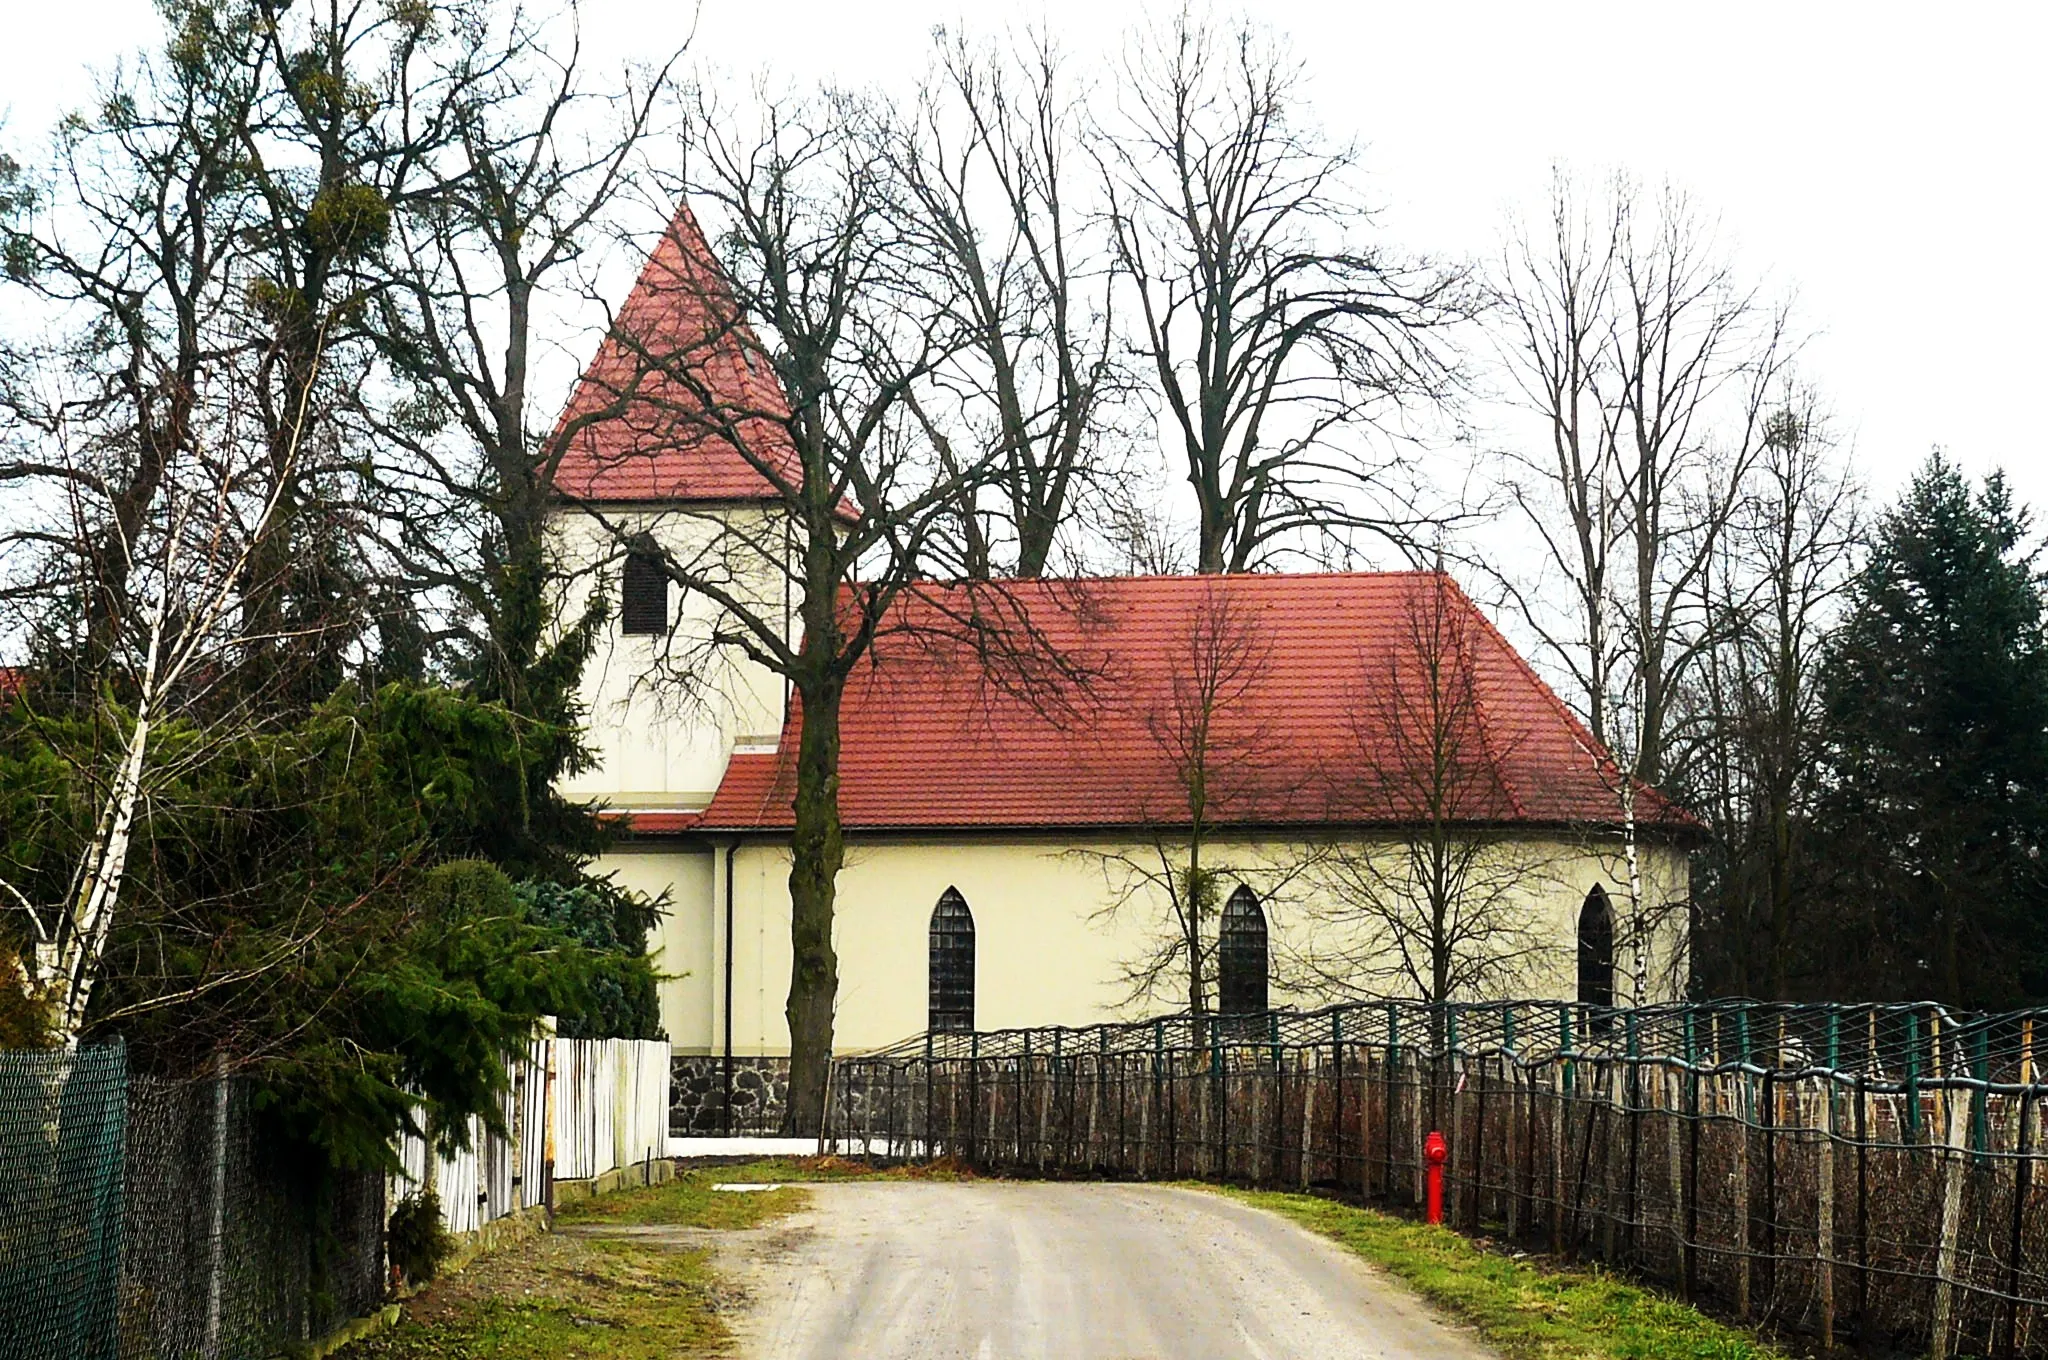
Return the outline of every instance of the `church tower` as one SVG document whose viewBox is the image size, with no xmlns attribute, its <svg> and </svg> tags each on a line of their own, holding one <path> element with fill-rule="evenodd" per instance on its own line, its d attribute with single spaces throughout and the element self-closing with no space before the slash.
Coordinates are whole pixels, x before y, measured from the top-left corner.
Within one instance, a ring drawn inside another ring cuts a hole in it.
<svg viewBox="0 0 2048 1360">
<path fill-rule="evenodd" d="M 746 655 L 726 612 L 703 595 L 684 596 L 662 571 L 662 555 L 710 574 L 757 619 L 782 619 L 784 638 L 795 625 L 787 569 L 792 544 L 782 502 L 767 472 L 796 468 L 795 454 L 778 419 L 787 412 L 778 386 L 691 211 L 683 205 L 657 245 L 560 419 L 566 445 L 554 479 L 559 504 L 549 523 L 551 542 L 564 583 L 558 618 L 578 618 L 594 591 L 604 591 L 610 614 L 583 680 L 582 698 L 595 767 L 563 781 L 562 792 L 637 815 L 689 814 L 708 805 L 735 751 L 773 748 L 784 721 L 784 681 Z"/>
</svg>

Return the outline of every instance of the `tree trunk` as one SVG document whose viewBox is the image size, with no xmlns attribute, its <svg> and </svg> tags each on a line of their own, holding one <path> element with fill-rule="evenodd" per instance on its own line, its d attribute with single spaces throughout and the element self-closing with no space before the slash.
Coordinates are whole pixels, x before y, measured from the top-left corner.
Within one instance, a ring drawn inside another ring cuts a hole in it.
<svg viewBox="0 0 2048 1360">
<path fill-rule="evenodd" d="M 828 1068 L 833 1045 L 838 965 L 833 944 L 836 878 L 845 857 L 839 807 L 840 704 L 844 684 L 836 678 L 801 688 L 802 720 L 798 758 L 790 877 L 792 959 L 790 989 L 785 1011 L 791 1039 L 791 1067 L 783 1133 L 794 1136 L 814 1136 L 821 1126 Z"/>
</svg>

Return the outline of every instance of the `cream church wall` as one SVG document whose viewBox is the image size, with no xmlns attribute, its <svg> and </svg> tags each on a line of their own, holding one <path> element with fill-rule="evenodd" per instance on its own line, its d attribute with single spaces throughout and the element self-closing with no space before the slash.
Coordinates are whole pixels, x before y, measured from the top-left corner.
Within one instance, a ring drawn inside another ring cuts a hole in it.
<svg viewBox="0 0 2048 1360">
<path fill-rule="evenodd" d="M 1140 954 L 1159 926 L 1158 914 L 1126 909 L 1111 921 L 1097 915 L 1114 896 L 1099 855 L 1146 848 L 1037 837 L 850 840 L 847 865 L 840 877 L 835 942 L 839 957 L 837 1045 L 842 1053 L 878 1047 L 923 1031 L 926 1019 L 928 918 L 939 895 L 950 884 L 966 896 L 977 925 L 977 1027 L 1089 1023 L 1174 1008 L 1173 997 L 1128 1006 L 1119 967 Z M 663 985 L 663 1018 L 678 1052 L 722 1052 L 725 854 L 649 848 L 616 853 L 604 862 L 634 886 L 655 889 L 669 863 L 675 866 L 674 910 L 663 930 L 664 969 L 690 975 Z M 790 969 L 786 847 L 750 841 L 733 858 L 734 963 L 733 1040 L 736 1055 L 783 1054 L 789 1049 L 783 1012 Z M 1525 997 L 1575 996 L 1577 918 L 1586 893 L 1596 883 L 1606 886 L 1618 915 L 1626 911 L 1625 868 L 1617 852 L 1566 841 L 1519 842 L 1532 865 L 1524 905 L 1558 946 L 1517 992 Z M 1682 993 L 1685 923 L 1682 910 L 1669 912 L 1651 950 L 1650 999 L 1668 1000 Z M 1646 904 L 1682 903 L 1688 886 L 1685 856 L 1677 850 L 1653 845 L 1643 855 Z M 1278 896 L 1267 907 L 1277 973 L 1310 924 L 1306 915 Z M 1299 846 L 1210 843 L 1213 859 L 1247 867 L 1299 861 Z M 1290 992 L 1275 982 L 1273 1004 L 1312 1004 L 1324 998 Z M 1616 958 L 1617 988 L 1626 988 L 1630 961 L 1625 950 Z"/>
<path fill-rule="evenodd" d="M 624 635 L 618 628 L 617 607 L 621 535 L 650 533 L 678 560 L 701 564 L 717 556 L 733 590 L 762 618 L 780 619 L 784 638 L 794 635 L 785 574 L 773 565 L 784 543 L 779 514 L 755 507 L 693 508 L 612 506 L 605 509 L 609 525 L 582 513 L 560 513 L 550 521 L 550 542 L 561 580 L 556 617 L 574 620 L 601 586 L 609 591 L 614 613 L 581 682 L 587 740 L 598 764 L 561 782 L 565 797 L 599 800 L 618 808 L 697 810 L 708 804 L 735 749 L 774 745 L 783 724 L 784 680 L 731 647 L 712 651 L 707 640 L 719 610 L 704 596 L 669 590 L 671 629 L 666 635 Z M 673 676 L 692 676 L 699 692 L 686 693 Z"/>
</svg>

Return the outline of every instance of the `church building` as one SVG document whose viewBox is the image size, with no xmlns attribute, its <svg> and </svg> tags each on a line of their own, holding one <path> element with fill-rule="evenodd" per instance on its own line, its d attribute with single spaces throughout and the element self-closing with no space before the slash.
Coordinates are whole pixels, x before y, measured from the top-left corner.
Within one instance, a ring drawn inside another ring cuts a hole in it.
<svg viewBox="0 0 2048 1360">
<path fill-rule="evenodd" d="M 933 1030 L 1086 1023 L 1185 1008 L 1189 996 L 1185 903 L 1197 901 L 1205 1004 L 1243 1011 L 1362 995 L 1418 995 L 1432 918 L 1465 921 L 1460 968 L 1459 1000 L 1509 995 L 1610 1003 L 1642 981 L 1651 1001 L 1682 994 L 1691 819 L 1649 789 L 1629 790 L 1611 758 L 1454 581 L 1438 572 L 1067 579 L 936 586 L 907 595 L 843 697 L 839 795 L 847 854 L 837 885 L 837 1051 L 858 1052 Z M 801 712 L 782 679 L 727 640 L 716 604 L 680 593 L 644 552 L 735 554 L 732 589 L 795 629 L 782 503 L 755 466 L 710 432 L 684 437 L 635 411 L 654 379 L 625 380 L 633 359 L 614 334 L 594 358 L 562 419 L 581 424 L 559 469 L 552 541 L 565 573 L 565 617 L 602 589 L 611 610 L 582 691 L 595 766 L 565 781 L 565 793 L 601 804 L 622 826 L 600 870 L 663 900 L 661 1017 L 677 1054 L 772 1059 L 789 1051 L 783 1010 L 790 978 L 789 838 Z M 675 335 L 703 329 L 718 267 L 687 210 L 657 247 L 620 314 L 620 326 Z M 978 592 L 1019 620 L 1045 664 L 944 636 L 954 602 Z M 753 410 L 777 399 L 772 371 L 737 344 L 711 343 L 698 370 L 706 390 L 742 392 Z"/>
</svg>

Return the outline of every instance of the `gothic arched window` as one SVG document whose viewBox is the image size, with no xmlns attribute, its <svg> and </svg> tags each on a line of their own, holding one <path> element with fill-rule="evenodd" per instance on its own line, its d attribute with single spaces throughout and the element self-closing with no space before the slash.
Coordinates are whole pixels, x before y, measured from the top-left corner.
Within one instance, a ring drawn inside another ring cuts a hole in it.
<svg viewBox="0 0 2048 1360">
<path fill-rule="evenodd" d="M 928 1028 L 932 1031 L 972 1031 L 975 1026 L 975 927 L 969 907 L 957 889 L 949 886 L 942 894 L 930 918 Z"/>
<path fill-rule="evenodd" d="M 1614 1005 L 1614 964 L 1615 922 L 1609 899 L 1603 888 L 1597 885 L 1587 894 L 1579 916 L 1577 938 L 1578 980 L 1578 1001 L 1583 1005 L 1606 1008 Z"/>
<path fill-rule="evenodd" d="M 1268 926 L 1256 895 L 1240 883 L 1226 903 L 1220 922 L 1218 949 L 1219 1010 L 1225 1014 L 1260 1013 L 1268 1009 Z"/>
</svg>

